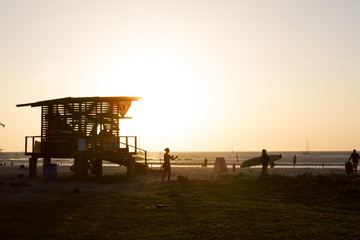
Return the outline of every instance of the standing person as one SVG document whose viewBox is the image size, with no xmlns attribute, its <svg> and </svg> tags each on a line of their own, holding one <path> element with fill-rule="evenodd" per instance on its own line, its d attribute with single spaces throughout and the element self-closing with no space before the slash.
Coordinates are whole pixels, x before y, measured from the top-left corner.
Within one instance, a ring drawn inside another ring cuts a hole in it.
<svg viewBox="0 0 360 240">
<path fill-rule="evenodd" d="M 207 167 L 208 160 L 206 159 L 208 158 L 205 158 L 203 163 L 202 166 L 203 167 Z"/>
<path fill-rule="evenodd" d="M 348 160 L 349 162 L 351 158 L 352 159 L 354 171 L 355 171 L 355 174 L 357 174 L 357 168 L 360 157 L 358 153 L 357 154 L 356 149 L 354 149 L 349 159 Z"/>
<path fill-rule="evenodd" d="M 296 161 L 296 153 L 293 158 L 293 166 L 295 169 Z"/>
<path fill-rule="evenodd" d="M 262 173 L 263 175 L 267 175 L 267 168 L 269 163 L 269 159 L 270 160 L 268 155 L 267 154 L 266 149 L 263 149 L 262 152 L 261 161 L 262 159 Z"/>
<path fill-rule="evenodd" d="M 168 175 L 168 181 L 170 181 L 171 169 L 170 160 L 174 160 L 178 158 L 178 156 L 174 157 L 174 156 L 169 154 L 170 151 L 169 148 L 164 149 L 165 152 L 164 157 L 164 164 L 163 162 L 164 173 L 162 177 L 162 182 L 163 182 L 166 175 L 167 173 Z"/>
</svg>

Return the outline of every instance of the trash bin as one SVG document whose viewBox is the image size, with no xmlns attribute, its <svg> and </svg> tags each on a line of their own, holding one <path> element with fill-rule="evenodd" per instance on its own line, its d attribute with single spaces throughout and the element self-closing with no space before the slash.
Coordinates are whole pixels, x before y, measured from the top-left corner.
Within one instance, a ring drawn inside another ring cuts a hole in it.
<svg viewBox="0 0 360 240">
<path fill-rule="evenodd" d="M 53 179 L 57 177 L 57 165 L 55 164 L 51 164 L 44 167 L 44 174 L 46 178 L 48 178 Z"/>
</svg>

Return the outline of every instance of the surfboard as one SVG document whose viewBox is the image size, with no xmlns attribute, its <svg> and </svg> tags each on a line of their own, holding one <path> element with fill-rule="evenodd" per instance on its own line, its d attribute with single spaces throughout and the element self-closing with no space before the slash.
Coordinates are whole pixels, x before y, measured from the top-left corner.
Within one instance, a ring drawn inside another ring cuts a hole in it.
<svg viewBox="0 0 360 240">
<path fill-rule="evenodd" d="M 242 168 L 254 166 L 263 164 L 262 163 L 261 158 L 261 156 L 257 157 L 256 157 L 246 160 L 242 163 L 240 167 Z M 273 162 L 282 158 L 282 157 L 281 153 L 280 155 L 268 155 L 270 159 L 269 163 Z"/>
</svg>

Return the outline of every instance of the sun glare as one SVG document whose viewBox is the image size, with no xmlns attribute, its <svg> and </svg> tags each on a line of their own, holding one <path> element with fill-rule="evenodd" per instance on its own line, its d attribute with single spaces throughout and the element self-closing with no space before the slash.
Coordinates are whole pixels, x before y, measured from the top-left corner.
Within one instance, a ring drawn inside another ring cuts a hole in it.
<svg viewBox="0 0 360 240">
<path fill-rule="evenodd" d="M 196 78 L 196 73 L 188 60 L 183 58 L 181 55 L 162 52 L 152 53 L 147 52 L 134 57 L 127 62 L 125 67 L 121 67 L 126 72 L 125 76 L 131 83 L 132 91 L 132 95 L 144 98 L 136 103 L 130 109 L 127 115 L 133 117 L 133 120 L 121 122 L 124 130 L 121 134 L 136 134 L 151 139 L 155 142 L 163 141 L 165 137 L 169 139 L 171 135 L 182 136 L 186 131 L 190 131 L 193 127 L 192 124 L 196 123 L 196 116 L 201 105 L 201 95 L 199 82 Z M 124 78 L 124 71 L 121 76 Z"/>
</svg>

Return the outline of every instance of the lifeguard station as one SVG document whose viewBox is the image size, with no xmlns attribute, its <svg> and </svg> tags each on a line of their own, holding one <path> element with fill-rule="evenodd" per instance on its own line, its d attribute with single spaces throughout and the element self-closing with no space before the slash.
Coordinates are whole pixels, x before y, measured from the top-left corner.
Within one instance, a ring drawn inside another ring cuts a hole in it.
<svg viewBox="0 0 360 240">
<path fill-rule="evenodd" d="M 133 101 L 138 101 L 140 97 L 91 97 L 75 98 L 70 97 L 17 105 L 17 107 L 31 106 L 32 107 L 41 107 L 41 136 L 25 136 L 25 155 L 30 155 L 29 162 L 29 177 L 37 177 L 36 169 L 38 158 L 43 158 L 43 163 L 44 169 L 51 164 L 51 158 L 74 158 L 74 172 L 75 176 L 80 177 L 87 176 L 89 169 L 97 176 L 102 176 L 102 161 L 105 160 L 122 165 L 126 166 L 128 175 L 133 176 L 136 168 L 137 171 L 146 171 L 147 167 L 146 156 L 146 150 L 140 149 L 145 152 L 145 164 L 136 163 L 134 156 L 138 153 L 137 140 L 137 136 L 120 136 L 120 119 L 132 119 L 125 116 Z"/>
</svg>

